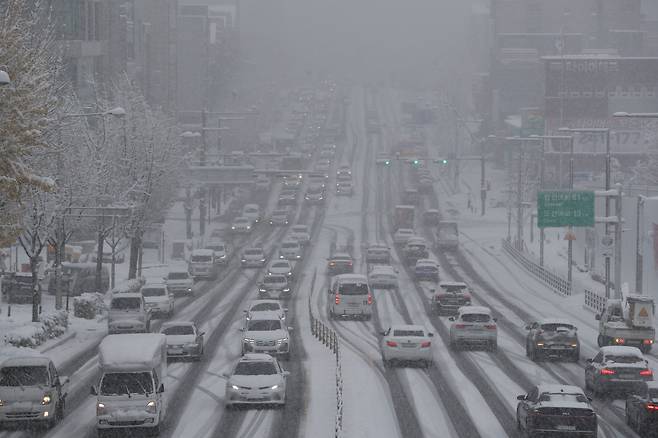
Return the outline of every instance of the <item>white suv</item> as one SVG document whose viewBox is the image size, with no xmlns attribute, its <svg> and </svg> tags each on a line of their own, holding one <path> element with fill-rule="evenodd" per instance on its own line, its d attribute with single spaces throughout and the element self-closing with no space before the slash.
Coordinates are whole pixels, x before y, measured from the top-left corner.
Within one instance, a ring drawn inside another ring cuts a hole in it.
<svg viewBox="0 0 658 438">
<path fill-rule="evenodd" d="M 164 283 L 148 283 L 143 285 L 140 291 L 144 299 L 146 309 L 150 311 L 153 315 L 164 315 L 171 317 L 174 311 L 174 295 L 168 289 L 167 285 Z"/>
<path fill-rule="evenodd" d="M 302 248 L 298 241 L 292 240 L 284 240 L 281 244 L 279 251 L 279 258 L 290 260 L 297 260 L 301 259 L 302 255 Z"/>
<path fill-rule="evenodd" d="M 497 351 L 497 329 L 496 318 L 492 318 L 491 311 L 488 307 L 478 306 L 466 306 L 459 308 L 457 316 L 448 318 L 452 323 L 450 329 L 450 346 L 455 349 L 465 344 L 477 345 L 481 345 L 492 351 Z"/>
<path fill-rule="evenodd" d="M 251 314 L 251 318 L 247 320 L 245 326 L 241 331 L 243 332 L 242 339 L 242 354 L 251 353 L 266 353 L 274 355 L 281 355 L 285 360 L 289 359 L 290 351 L 290 338 L 289 331 L 291 328 L 286 326 L 284 321 L 282 321 L 278 312 L 259 312 Z"/>
</svg>

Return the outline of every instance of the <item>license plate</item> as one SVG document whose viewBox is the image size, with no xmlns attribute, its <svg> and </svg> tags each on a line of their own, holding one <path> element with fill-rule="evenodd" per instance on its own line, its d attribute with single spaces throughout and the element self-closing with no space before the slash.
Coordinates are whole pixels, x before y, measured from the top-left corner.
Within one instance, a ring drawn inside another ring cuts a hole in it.
<svg viewBox="0 0 658 438">
<path fill-rule="evenodd" d="M 410 348 L 415 348 L 416 346 L 416 344 L 402 344 L 403 347 Z"/>
<path fill-rule="evenodd" d="M 171 349 L 169 350 L 170 354 L 182 354 L 183 352 L 183 350 L 179 348 L 175 348 L 177 349 Z"/>
<path fill-rule="evenodd" d="M 576 426 L 572 425 L 557 425 L 556 428 L 558 430 L 568 431 L 572 431 L 576 430 Z"/>
<path fill-rule="evenodd" d="M 620 379 L 625 380 L 631 380 L 636 379 L 637 376 L 633 374 L 620 374 L 619 377 Z"/>
<path fill-rule="evenodd" d="M 556 350 L 561 350 L 565 349 L 565 346 L 559 345 L 554 345 L 550 347 L 551 349 Z"/>
</svg>

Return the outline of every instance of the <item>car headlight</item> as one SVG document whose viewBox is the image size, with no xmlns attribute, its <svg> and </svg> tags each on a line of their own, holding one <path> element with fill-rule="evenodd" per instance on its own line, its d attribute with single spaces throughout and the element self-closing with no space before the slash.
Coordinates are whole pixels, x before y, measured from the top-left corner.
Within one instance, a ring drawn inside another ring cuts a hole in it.
<svg viewBox="0 0 658 438">
<path fill-rule="evenodd" d="M 247 230 L 251 229 L 251 226 L 247 226 L 246 228 Z"/>
<path fill-rule="evenodd" d="M 188 287 L 187 290 L 188 292 L 192 292 L 192 288 L 190 287 Z"/>
<path fill-rule="evenodd" d="M 226 254 L 222 254 L 224 255 L 219 256 L 219 258 L 224 259 L 226 258 Z"/>
<path fill-rule="evenodd" d="M 263 258 L 259 261 L 264 262 L 267 260 L 264 258 Z"/>
<path fill-rule="evenodd" d="M 235 226 L 231 226 L 231 229 L 234 230 L 237 228 Z"/>
<path fill-rule="evenodd" d="M 241 259 L 242 264 L 243 263 L 247 262 L 247 260 L 245 259 Z"/>
<path fill-rule="evenodd" d="M 259 292 L 266 292 L 267 290 L 266 288 L 262 287 L 260 287 L 259 290 Z"/>
<path fill-rule="evenodd" d="M 148 402 L 146 406 L 146 410 L 148 413 L 155 414 L 157 411 L 157 406 L 156 401 L 152 400 Z"/>
<path fill-rule="evenodd" d="M 105 405 L 106 404 L 98 402 L 96 408 L 96 412 L 97 416 L 104 415 L 106 412 Z"/>
<path fill-rule="evenodd" d="M 43 405 L 47 405 L 51 403 L 51 395 L 49 394 L 45 394 L 42 399 L 41 404 Z"/>
<path fill-rule="evenodd" d="M 251 338 L 243 338 L 243 342 L 246 343 L 247 343 L 251 344 L 255 342 L 255 340 Z"/>
<path fill-rule="evenodd" d="M 239 391 L 239 387 L 236 385 L 232 384 L 231 386 L 230 384 L 230 388 L 237 391 L 238 389 Z"/>
<path fill-rule="evenodd" d="M 284 288 L 283 287 L 283 292 L 289 292 L 290 290 L 290 288 L 288 287 Z"/>
<path fill-rule="evenodd" d="M 278 345 L 285 343 L 287 343 L 289 339 L 287 338 L 289 337 L 284 337 L 286 338 L 282 338 L 277 340 L 277 344 L 280 344 Z"/>
<path fill-rule="evenodd" d="M 184 346 L 187 348 L 198 348 L 199 346 L 199 344 L 197 343 L 189 343 Z"/>
<path fill-rule="evenodd" d="M 275 390 L 279 388 L 279 385 L 274 385 L 270 387 L 270 389 Z"/>
</svg>

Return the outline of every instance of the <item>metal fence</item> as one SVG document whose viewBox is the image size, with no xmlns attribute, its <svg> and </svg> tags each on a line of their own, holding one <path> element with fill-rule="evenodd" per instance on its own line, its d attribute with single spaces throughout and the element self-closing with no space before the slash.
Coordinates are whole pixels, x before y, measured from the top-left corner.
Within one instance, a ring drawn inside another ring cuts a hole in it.
<svg viewBox="0 0 658 438">
<path fill-rule="evenodd" d="M 502 239 L 502 245 L 505 251 L 524 268 L 545 284 L 556 293 L 564 296 L 568 296 L 572 295 L 572 284 L 563 278 L 558 274 L 537 264 L 535 261 L 512 246 L 510 242 L 506 239 Z"/>
<path fill-rule="evenodd" d="M 336 363 L 336 373 L 335 377 L 336 393 L 335 438 L 343 438 L 343 382 L 341 360 L 341 356 L 339 338 L 336 332 L 322 321 L 314 316 L 311 306 L 311 297 L 309 297 L 308 306 L 311 333 L 316 338 L 334 354 Z M 311 284 L 315 285 L 315 274 Z"/>
<path fill-rule="evenodd" d="M 598 314 L 602 313 L 604 309 L 607 302 L 607 298 L 606 297 L 584 287 L 584 304 L 586 308 L 593 311 Z"/>
</svg>

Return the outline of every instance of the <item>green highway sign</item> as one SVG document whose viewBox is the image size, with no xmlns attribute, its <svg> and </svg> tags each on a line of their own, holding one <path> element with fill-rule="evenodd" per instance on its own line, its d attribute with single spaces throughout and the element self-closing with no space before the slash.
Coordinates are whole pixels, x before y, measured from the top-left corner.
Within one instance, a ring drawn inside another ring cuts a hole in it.
<svg viewBox="0 0 658 438">
<path fill-rule="evenodd" d="M 595 196 L 593 191 L 541 191 L 538 195 L 538 227 L 542 228 L 571 226 L 580 227 L 590 227 L 594 226 L 594 202 Z"/>
</svg>

